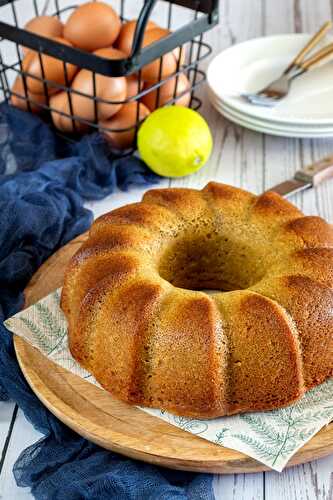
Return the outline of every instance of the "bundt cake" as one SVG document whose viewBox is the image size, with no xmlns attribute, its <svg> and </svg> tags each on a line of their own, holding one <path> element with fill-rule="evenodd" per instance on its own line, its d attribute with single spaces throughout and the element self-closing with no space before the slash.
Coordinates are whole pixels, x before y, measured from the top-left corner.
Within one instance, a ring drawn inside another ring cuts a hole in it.
<svg viewBox="0 0 333 500">
<path fill-rule="evenodd" d="M 238 188 L 211 182 L 202 191 L 191 189 L 154 189 L 147 192 L 142 201 L 115 210 L 95 220 L 87 240 L 73 258 L 66 272 L 61 304 L 68 321 L 70 350 L 77 361 L 96 377 L 98 382 L 115 397 L 132 404 L 161 408 L 183 416 L 209 418 L 242 412 L 274 409 L 290 404 L 301 397 L 305 391 L 323 382 L 333 374 L 333 228 L 320 217 L 307 217 L 289 202 L 271 191 L 258 197 Z M 203 289 L 219 290 L 209 296 Z"/>
</svg>

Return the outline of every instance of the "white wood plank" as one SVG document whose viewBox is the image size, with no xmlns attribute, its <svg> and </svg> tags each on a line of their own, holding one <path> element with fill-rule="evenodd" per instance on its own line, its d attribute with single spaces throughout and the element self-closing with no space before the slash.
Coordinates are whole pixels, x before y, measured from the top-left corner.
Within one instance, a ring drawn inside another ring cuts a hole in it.
<svg viewBox="0 0 333 500">
<path fill-rule="evenodd" d="M 11 421 L 15 405 L 11 402 L 0 402 L 0 464 L 4 453 L 4 448 L 7 438 L 9 431 Z M 1 471 L 0 474 L 1 477 Z"/>
<path fill-rule="evenodd" d="M 314 33 L 315 31 L 319 29 L 320 25 L 332 18 L 332 13 L 330 0 L 321 0 L 317 1 L 309 0 L 299 0 L 299 9 L 301 22 L 300 26 L 300 30 L 304 32 Z"/>
<path fill-rule="evenodd" d="M 226 23 L 229 27 L 233 43 L 238 43 L 251 38 L 257 37 L 263 34 L 263 17 L 265 4 L 268 0 L 265 2 L 261 0 L 221 0 L 220 4 L 221 20 L 221 24 Z"/>
<path fill-rule="evenodd" d="M 264 4 L 263 22 L 264 26 L 263 30 L 264 34 L 268 36 L 276 34 L 291 33 L 295 31 L 295 5 L 298 3 L 293 0 L 282 0 L 284 1 L 275 2 L 265 1 Z"/>
<path fill-rule="evenodd" d="M 263 479 L 263 474 L 256 474 L 244 474 L 226 475 L 228 476 L 220 475 L 221 476 L 216 475 L 213 484 L 216 500 L 264 500 Z"/>
<path fill-rule="evenodd" d="M 29 500 L 33 498 L 28 488 L 18 488 L 15 481 L 12 470 L 15 462 L 22 451 L 42 437 L 25 418 L 22 411 L 19 409 L 13 429 L 12 435 L 6 455 L 0 480 L 0 498 L 4 500 Z"/>
<path fill-rule="evenodd" d="M 285 470 L 283 473 L 270 472 L 265 474 L 265 498 L 272 500 L 332 500 L 333 496 L 333 454 L 329 457 Z"/>
</svg>

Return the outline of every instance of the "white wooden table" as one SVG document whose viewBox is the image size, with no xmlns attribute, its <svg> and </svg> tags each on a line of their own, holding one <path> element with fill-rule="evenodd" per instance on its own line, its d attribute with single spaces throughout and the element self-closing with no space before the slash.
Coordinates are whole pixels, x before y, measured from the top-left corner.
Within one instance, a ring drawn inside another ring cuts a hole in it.
<svg viewBox="0 0 333 500">
<path fill-rule="evenodd" d="M 202 187 L 210 180 L 225 182 L 251 190 L 258 193 L 291 176 L 296 169 L 333 152 L 333 140 L 297 140 L 266 136 L 237 127 L 223 119 L 208 102 L 203 88 L 202 94 L 204 101 L 202 112 L 210 124 L 215 143 L 214 152 L 209 162 L 200 172 L 187 178 L 163 182 L 161 186 L 179 186 Z M 232 44 L 258 36 L 294 32 L 314 32 L 322 22 L 332 17 L 333 0 L 221 0 L 221 25 L 207 36 L 216 52 Z M 280 474 L 273 472 L 243 475 L 215 476 L 214 486 L 217 499 L 258 500 L 333 500 L 333 456 L 289 469 Z M 40 438 L 40 434 L 35 431 L 13 403 L 0 403 L 0 499 L 28 499 L 33 497 L 27 489 L 17 488 L 12 473 L 13 464 L 22 450 Z M 314 190 L 296 196 L 293 201 L 308 214 L 318 214 L 333 222 L 333 180 Z M 136 190 L 127 193 L 117 193 L 100 202 L 86 203 L 96 216 L 120 205 L 141 199 L 142 191 Z M 31 17 L 27 11 L 27 19 Z"/>
</svg>

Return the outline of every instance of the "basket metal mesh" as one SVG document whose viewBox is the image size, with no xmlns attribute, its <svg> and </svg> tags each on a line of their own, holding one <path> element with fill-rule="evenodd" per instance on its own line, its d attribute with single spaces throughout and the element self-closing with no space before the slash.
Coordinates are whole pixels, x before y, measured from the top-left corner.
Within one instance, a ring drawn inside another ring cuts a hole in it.
<svg viewBox="0 0 333 500">
<path fill-rule="evenodd" d="M 82 124 L 89 130 L 99 130 L 105 133 L 111 132 L 115 134 L 133 131 L 133 140 L 126 147 L 127 152 L 135 150 L 135 137 L 140 124 L 139 103 L 146 94 L 154 92 L 155 106 L 159 108 L 161 88 L 167 81 L 172 80 L 174 89 L 173 96 L 162 105 L 173 105 L 183 98 L 185 94 L 189 94 L 188 105 L 194 109 L 199 109 L 201 102 L 195 92 L 205 79 L 205 73 L 199 67 L 200 62 L 211 53 L 211 47 L 203 41 L 204 32 L 178 46 L 176 72 L 162 78 L 163 56 L 159 56 L 159 76 L 154 83 L 148 84 L 143 82 L 139 58 L 136 62 L 137 94 L 120 101 L 112 101 L 104 99 L 96 93 L 96 77 L 100 71 L 91 71 L 93 93 L 86 94 L 72 88 L 68 70 L 67 47 L 63 50 L 62 61 L 64 76 L 64 83 L 60 84 L 46 78 L 44 64 L 48 47 L 40 44 L 34 50 L 38 56 L 41 72 L 38 76 L 29 73 L 24 66 L 23 46 L 15 38 L 15 28 L 23 29 L 27 21 L 33 17 L 46 14 L 56 16 L 64 23 L 73 10 L 84 1 L 73 3 L 67 0 L 0 0 L 0 19 L 6 22 L 0 22 L 0 89 L 5 99 L 12 103 L 16 97 L 16 105 L 28 111 L 39 111 L 44 118 L 52 124 L 51 113 L 60 115 L 71 121 L 71 135 L 76 137 Z M 191 28 L 191 23 L 197 23 L 203 17 L 209 18 L 207 14 L 201 11 L 202 5 L 197 1 L 191 2 L 185 1 L 176 2 L 156 1 L 150 17 L 161 27 L 171 31 L 174 38 L 185 23 Z M 136 121 L 127 128 L 116 128 L 101 126 L 98 119 L 98 107 L 100 103 L 123 105 L 130 102 L 136 103 Z M 119 0 L 114 2 L 108 2 L 118 13 L 123 22 L 138 17 L 145 3 L 144 1 Z M 73 94 L 78 94 L 93 102 L 94 116 L 90 121 L 73 112 Z M 50 101 L 50 94 L 62 91 L 66 93 L 68 101 L 68 112 L 52 108 Z M 29 77 L 39 81 L 43 90 L 43 99 L 39 94 L 38 101 L 29 90 L 28 83 Z M 188 79 L 190 86 L 180 93 L 178 87 L 178 80 L 183 73 Z M 13 83 L 17 77 L 22 80 L 22 89 L 19 93 L 13 89 Z M 210 18 L 211 27 L 217 22 Z M 162 54 L 165 53 L 161 44 Z M 177 3 L 190 5 L 184 6 Z"/>
</svg>

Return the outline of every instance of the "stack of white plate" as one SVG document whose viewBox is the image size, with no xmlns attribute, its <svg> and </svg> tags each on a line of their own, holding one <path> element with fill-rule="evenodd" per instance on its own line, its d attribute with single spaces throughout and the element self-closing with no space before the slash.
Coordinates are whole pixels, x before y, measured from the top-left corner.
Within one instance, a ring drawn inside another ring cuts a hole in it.
<svg viewBox="0 0 333 500">
<path fill-rule="evenodd" d="M 233 122 L 250 129 L 269 134 L 288 137 L 316 138 L 333 136 L 333 61 L 321 66 L 295 79 L 291 86 L 288 96 L 282 100 L 273 108 L 269 108 L 251 104 L 241 95 L 256 92 L 278 77 L 309 39 L 310 35 L 297 34 L 295 35 L 280 35 L 255 39 L 236 45 L 222 52 L 213 59 L 209 66 L 207 74 L 209 97 L 212 104 L 220 113 Z"/>
</svg>

